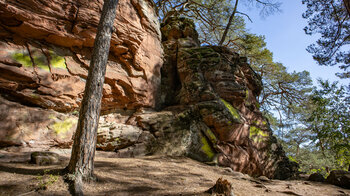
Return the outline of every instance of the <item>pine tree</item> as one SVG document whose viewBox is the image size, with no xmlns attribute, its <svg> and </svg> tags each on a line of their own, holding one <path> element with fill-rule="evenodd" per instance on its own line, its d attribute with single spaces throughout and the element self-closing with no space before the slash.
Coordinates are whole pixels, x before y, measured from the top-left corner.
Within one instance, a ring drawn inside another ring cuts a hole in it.
<svg viewBox="0 0 350 196">
<path fill-rule="evenodd" d="M 321 36 L 315 44 L 310 45 L 306 50 L 311 53 L 319 65 L 330 66 L 338 64 L 340 68 L 345 72 L 336 74 L 341 78 L 350 78 L 350 73 L 349 69 L 350 63 L 350 53 L 348 49 L 350 42 L 350 27 L 349 0 L 303 0 L 302 3 L 307 5 L 307 10 L 303 15 L 304 19 L 308 19 L 308 25 L 304 29 L 307 34 L 311 35 L 316 34 L 320 34 Z"/>
<path fill-rule="evenodd" d="M 82 186 L 82 181 L 93 179 L 94 159 L 96 146 L 97 132 L 100 113 L 102 93 L 105 75 L 109 52 L 111 36 L 113 31 L 113 26 L 116 15 L 116 7 L 118 3 L 118 0 L 105 0 L 98 28 L 91 60 L 83 98 L 80 110 L 78 124 L 74 139 L 74 143 L 72 149 L 71 159 L 67 168 L 68 172 L 72 177 L 73 182 L 71 188 L 72 195 L 83 195 Z"/>
</svg>

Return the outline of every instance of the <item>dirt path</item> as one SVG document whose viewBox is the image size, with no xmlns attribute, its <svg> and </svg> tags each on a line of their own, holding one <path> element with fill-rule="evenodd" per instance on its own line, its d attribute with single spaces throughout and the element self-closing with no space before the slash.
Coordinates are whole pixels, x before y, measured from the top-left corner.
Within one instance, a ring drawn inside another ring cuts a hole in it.
<svg viewBox="0 0 350 196">
<path fill-rule="evenodd" d="M 95 164 L 95 172 L 99 181 L 85 185 L 85 195 L 207 195 L 203 193 L 213 185 L 218 178 L 222 177 L 230 181 L 234 187 L 235 196 L 270 195 L 325 195 L 329 196 L 334 195 L 350 195 L 350 190 L 340 188 L 332 185 L 303 181 L 284 181 L 272 180 L 265 182 L 258 180 L 237 172 L 233 172 L 229 169 L 206 165 L 187 158 L 156 157 L 154 156 L 139 158 L 110 158 L 114 154 L 98 152 Z M 59 171 L 67 164 L 69 153 L 62 154 L 63 160 L 61 165 L 49 166 L 37 166 L 28 163 L 30 153 L 7 153 L 0 151 L 0 195 L 69 195 L 67 185 L 59 174 Z M 12 161 L 20 161 L 20 163 L 16 163 Z M 46 190 L 38 190 L 46 187 Z"/>
</svg>

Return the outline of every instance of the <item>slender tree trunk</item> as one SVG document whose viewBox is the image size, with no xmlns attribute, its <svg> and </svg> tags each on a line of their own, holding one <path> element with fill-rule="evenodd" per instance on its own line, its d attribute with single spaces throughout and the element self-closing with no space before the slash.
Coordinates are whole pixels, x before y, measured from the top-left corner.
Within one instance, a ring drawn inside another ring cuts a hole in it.
<svg viewBox="0 0 350 196">
<path fill-rule="evenodd" d="M 91 60 L 87 79 L 83 98 L 80 110 L 78 124 L 74 139 L 74 143 L 72 149 L 71 159 L 67 167 L 68 173 L 73 175 L 73 195 L 83 195 L 82 188 L 82 180 L 89 180 L 93 178 L 94 162 L 96 143 L 98 124 L 100 113 L 102 94 L 103 87 L 110 45 L 111 35 L 113 31 L 113 26 L 116 15 L 116 7 L 118 3 L 118 0 L 105 0 L 98 28 L 97 34 L 95 39 L 93 52 Z"/>
<path fill-rule="evenodd" d="M 350 0 L 343 0 L 343 2 L 349 16 L 350 18 Z"/>
<path fill-rule="evenodd" d="M 326 157 L 325 150 L 323 141 L 320 139 L 319 138 L 320 149 L 321 147 L 322 154 L 324 157 L 325 159 Z"/>
<path fill-rule="evenodd" d="M 235 15 L 237 11 L 238 4 L 238 0 L 236 0 L 235 4 L 234 9 L 230 17 L 227 25 L 226 26 L 225 30 L 219 43 L 219 46 L 222 46 L 225 40 L 229 29 L 231 25 Z"/>
<path fill-rule="evenodd" d="M 297 147 L 296 156 L 300 155 L 299 154 L 300 148 L 300 144 L 297 144 Z"/>
</svg>

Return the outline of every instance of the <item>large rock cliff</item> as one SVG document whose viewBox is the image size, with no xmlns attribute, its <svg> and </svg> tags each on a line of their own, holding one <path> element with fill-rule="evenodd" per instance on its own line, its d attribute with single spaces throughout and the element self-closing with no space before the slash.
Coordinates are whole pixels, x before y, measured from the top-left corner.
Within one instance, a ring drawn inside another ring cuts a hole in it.
<svg viewBox="0 0 350 196">
<path fill-rule="evenodd" d="M 72 111 L 78 108 L 83 94 L 89 62 L 103 1 L 69 0 L 40 1 L 34 0 L 17 1 L 13 0 L 0 0 L 0 87 L 2 94 L 8 94 L 10 98 L 28 105 L 34 105 L 62 112 Z M 155 107 L 160 79 L 160 68 L 162 64 L 162 57 L 161 38 L 158 21 L 152 2 L 145 0 L 124 0 L 119 2 L 114 28 L 115 32 L 112 37 L 111 48 L 103 94 L 102 109 L 104 113 L 117 109 L 132 110 L 142 107 Z"/>
<path fill-rule="evenodd" d="M 209 46 L 200 46 L 193 22 L 185 18 L 169 17 L 160 27 L 151 1 L 141 0 L 126 0 L 119 3 L 115 26 L 116 31 L 113 35 L 102 100 L 102 114 L 98 134 L 97 149 L 116 152 L 115 157 L 130 157 L 149 154 L 160 154 L 190 157 L 199 161 L 230 167 L 234 170 L 256 176 L 264 175 L 271 178 L 285 179 L 294 176 L 297 167 L 288 160 L 269 127 L 269 123 L 259 110 L 259 105 L 256 99 L 262 89 L 261 77 L 252 70 L 245 58 L 225 47 Z M 102 5 L 102 0 L 91 3 L 83 1 L 42 0 L 8 1 L 0 0 L 0 93 L 5 99 L 0 97 L 1 119 L 0 147 L 16 146 L 47 149 L 53 146 L 68 147 L 72 144 L 71 138 L 76 126 L 77 119 L 76 115 L 83 93 L 93 42 Z"/>
</svg>

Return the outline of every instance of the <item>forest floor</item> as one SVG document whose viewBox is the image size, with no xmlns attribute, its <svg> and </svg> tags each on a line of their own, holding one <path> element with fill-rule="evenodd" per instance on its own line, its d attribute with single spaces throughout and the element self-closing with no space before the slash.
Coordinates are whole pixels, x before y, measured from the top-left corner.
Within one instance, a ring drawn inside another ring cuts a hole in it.
<svg viewBox="0 0 350 196">
<path fill-rule="evenodd" d="M 325 195 L 329 196 L 342 195 L 350 195 L 350 190 L 327 184 L 300 180 L 290 180 L 286 181 L 274 180 L 259 180 L 238 172 L 233 172 L 231 169 L 207 165 L 184 157 L 167 157 L 151 156 L 139 158 L 112 158 L 115 153 L 99 152 L 96 153 L 95 166 L 95 173 L 98 181 L 84 184 L 84 191 L 85 195 L 208 195 L 204 192 L 214 185 L 217 179 L 221 177 L 231 182 L 234 188 L 235 196 L 274 195 L 309 195 L 316 196 Z M 7 195 L 25 196 L 40 195 L 69 195 L 67 184 L 59 173 L 68 163 L 70 153 L 68 150 L 56 150 L 62 158 L 61 165 L 44 166 L 40 166 L 29 163 L 30 153 L 26 152 L 17 153 L 0 150 L 0 196 Z"/>
</svg>

